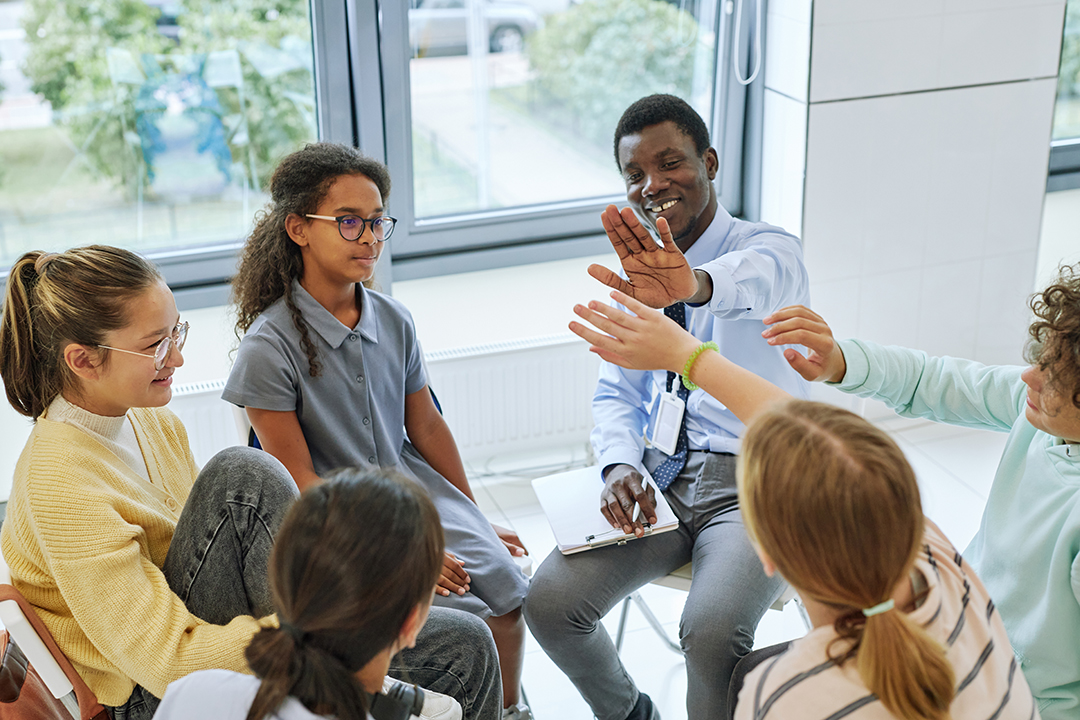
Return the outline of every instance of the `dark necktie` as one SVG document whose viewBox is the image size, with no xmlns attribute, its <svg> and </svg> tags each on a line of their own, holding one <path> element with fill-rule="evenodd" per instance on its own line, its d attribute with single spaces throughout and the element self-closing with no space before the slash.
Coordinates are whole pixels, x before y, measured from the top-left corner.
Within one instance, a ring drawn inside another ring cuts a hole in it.
<svg viewBox="0 0 1080 720">
<path fill-rule="evenodd" d="M 652 473 L 658 489 L 665 490 L 684 468 L 687 460 L 688 441 L 685 422 L 685 410 L 681 422 L 676 446 L 674 454 L 668 456 Z M 664 311 L 665 315 L 678 323 L 681 327 L 686 328 L 685 304 L 680 302 L 666 307 Z M 683 384 L 680 377 L 675 373 L 667 371 L 667 393 L 671 391 L 674 382 L 677 387 L 677 396 L 685 403 L 689 395 L 689 391 Z"/>
</svg>

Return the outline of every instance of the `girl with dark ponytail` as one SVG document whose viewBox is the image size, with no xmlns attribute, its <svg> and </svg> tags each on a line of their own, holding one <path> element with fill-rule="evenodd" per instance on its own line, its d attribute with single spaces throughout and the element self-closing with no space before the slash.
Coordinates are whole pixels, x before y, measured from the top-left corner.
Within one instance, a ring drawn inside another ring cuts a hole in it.
<svg viewBox="0 0 1080 720">
<path fill-rule="evenodd" d="M 165 406 L 171 398 L 174 372 L 181 366 L 188 325 L 181 320 L 172 294 L 153 264 L 126 249 L 92 245 L 58 253 L 29 252 L 17 260 L 8 276 L 0 330 L 0 372 L 10 404 L 35 424 L 17 464 L 0 541 L 15 586 L 34 606 L 59 646 L 113 719 L 147 720 L 169 682 L 193 671 L 211 667 L 244 668 L 241 649 L 262 625 L 273 623 L 265 569 L 274 530 L 297 491 L 285 468 L 271 456 L 246 448 L 230 448 L 213 457 L 201 471 L 194 463 L 183 424 Z"/>
<path fill-rule="evenodd" d="M 516 533 L 489 523 L 476 505 L 455 441 L 429 390 L 420 347 L 410 312 L 393 298 L 369 288 L 377 263 L 396 223 L 386 207 L 391 181 L 386 167 L 350 146 L 315 142 L 283 159 L 271 178 L 271 200 L 248 238 L 234 283 L 238 333 L 244 333 L 222 397 L 244 408 L 262 447 L 284 463 L 301 489 L 320 483 L 320 475 L 341 467 L 391 468 L 419 482 L 432 497 L 442 520 L 448 544 L 435 604 L 481 616 L 491 629 L 499 655 L 505 717 L 520 720 L 529 717 L 519 693 L 524 643 L 524 622 L 520 611 L 528 583 L 512 556 L 526 553 Z"/>
<path fill-rule="evenodd" d="M 882 431 L 850 412 L 825 404 L 793 400 L 784 391 L 705 347 L 670 319 L 617 291 L 611 296 L 634 314 L 595 302 L 574 311 L 605 334 L 573 322 L 570 327 L 607 361 L 638 370 L 664 369 L 681 374 L 726 405 L 746 425 L 738 465 L 738 496 L 744 523 L 767 574 L 779 573 L 800 595 L 814 627 L 808 635 L 786 646 L 751 653 L 737 667 L 731 693 L 738 696 L 734 720 L 822 720 L 841 717 L 855 720 L 1029 720 L 1040 717 L 1034 699 L 1011 648 L 1005 628 L 984 585 L 939 529 L 922 515 L 917 478 L 896 444 Z M 734 687 L 745 674 L 741 693 Z M 745 667 L 759 662 L 746 676 Z"/>
<path fill-rule="evenodd" d="M 223 670 L 200 671 L 170 685 L 156 717 L 160 720 L 210 716 L 221 720 L 304 720 L 329 716 L 341 720 L 367 719 L 371 694 L 379 691 L 392 656 L 400 649 L 413 646 L 426 618 L 443 561 L 443 534 L 435 507 L 420 487 L 406 479 L 380 471 L 366 472 L 350 468 L 305 491 L 283 521 L 270 561 L 270 585 L 281 628 L 265 628 L 254 636 L 245 653 L 255 677 Z"/>
</svg>

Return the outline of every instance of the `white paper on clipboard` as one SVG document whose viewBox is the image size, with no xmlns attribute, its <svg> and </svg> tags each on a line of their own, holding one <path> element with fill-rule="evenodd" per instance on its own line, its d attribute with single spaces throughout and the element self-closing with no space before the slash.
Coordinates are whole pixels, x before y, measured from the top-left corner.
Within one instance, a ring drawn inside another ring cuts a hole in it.
<svg viewBox="0 0 1080 720">
<path fill-rule="evenodd" d="M 622 544 L 639 538 L 632 534 L 627 535 L 613 528 L 600 511 L 600 495 L 604 485 L 598 465 L 536 479 L 532 485 L 555 536 L 560 551 L 566 555 L 614 544 Z M 680 524 L 660 490 L 655 491 L 657 523 L 646 529 L 646 537 L 675 529 Z M 655 483 L 646 471 L 644 480 L 655 488 Z"/>
</svg>

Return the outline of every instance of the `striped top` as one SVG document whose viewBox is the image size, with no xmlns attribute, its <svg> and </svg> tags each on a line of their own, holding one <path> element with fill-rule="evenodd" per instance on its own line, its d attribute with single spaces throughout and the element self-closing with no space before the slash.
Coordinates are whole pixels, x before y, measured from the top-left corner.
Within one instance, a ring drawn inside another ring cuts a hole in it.
<svg viewBox="0 0 1080 720">
<path fill-rule="evenodd" d="M 927 579 L 928 590 L 925 601 L 908 616 L 928 630 L 929 634 L 945 646 L 956 677 L 957 691 L 950 710 L 953 720 L 1036 720 L 1039 716 L 1030 690 L 1012 651 L 1002 621 L 981 581 L 933 523 L 927 521 L 923 550 L 915 566 Z M 757 666 L 747 677 L 739 697 L 734 720 L 883 720 L 895 718 L 865 687 L 852 661 L 838 667 L 829 659 L 828 647 L 838 636 L 831 625 L 814 628 L 807 636 L 792 643 L 787 651 Z M 844 653 L 842 642 L 833 647 L 833 655 Z"/>
</svg>

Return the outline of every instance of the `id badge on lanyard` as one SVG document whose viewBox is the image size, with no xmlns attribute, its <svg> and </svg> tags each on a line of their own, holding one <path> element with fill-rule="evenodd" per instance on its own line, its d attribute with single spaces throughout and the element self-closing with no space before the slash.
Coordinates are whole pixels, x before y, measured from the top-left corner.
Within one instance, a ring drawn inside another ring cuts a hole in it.
<svg viewBox="0 0 1080 720">
<path fill-rule="evenodd" d="M 656 411 L 656 417 L 650 442 L 655 448 L 668 455 L 675 454 L 680 430 L 685 409 L 685 401 L 678 397 L 676 390 L 680 381 L 677 376 L 670 392 L 661 393 Z"/>
</svg>

